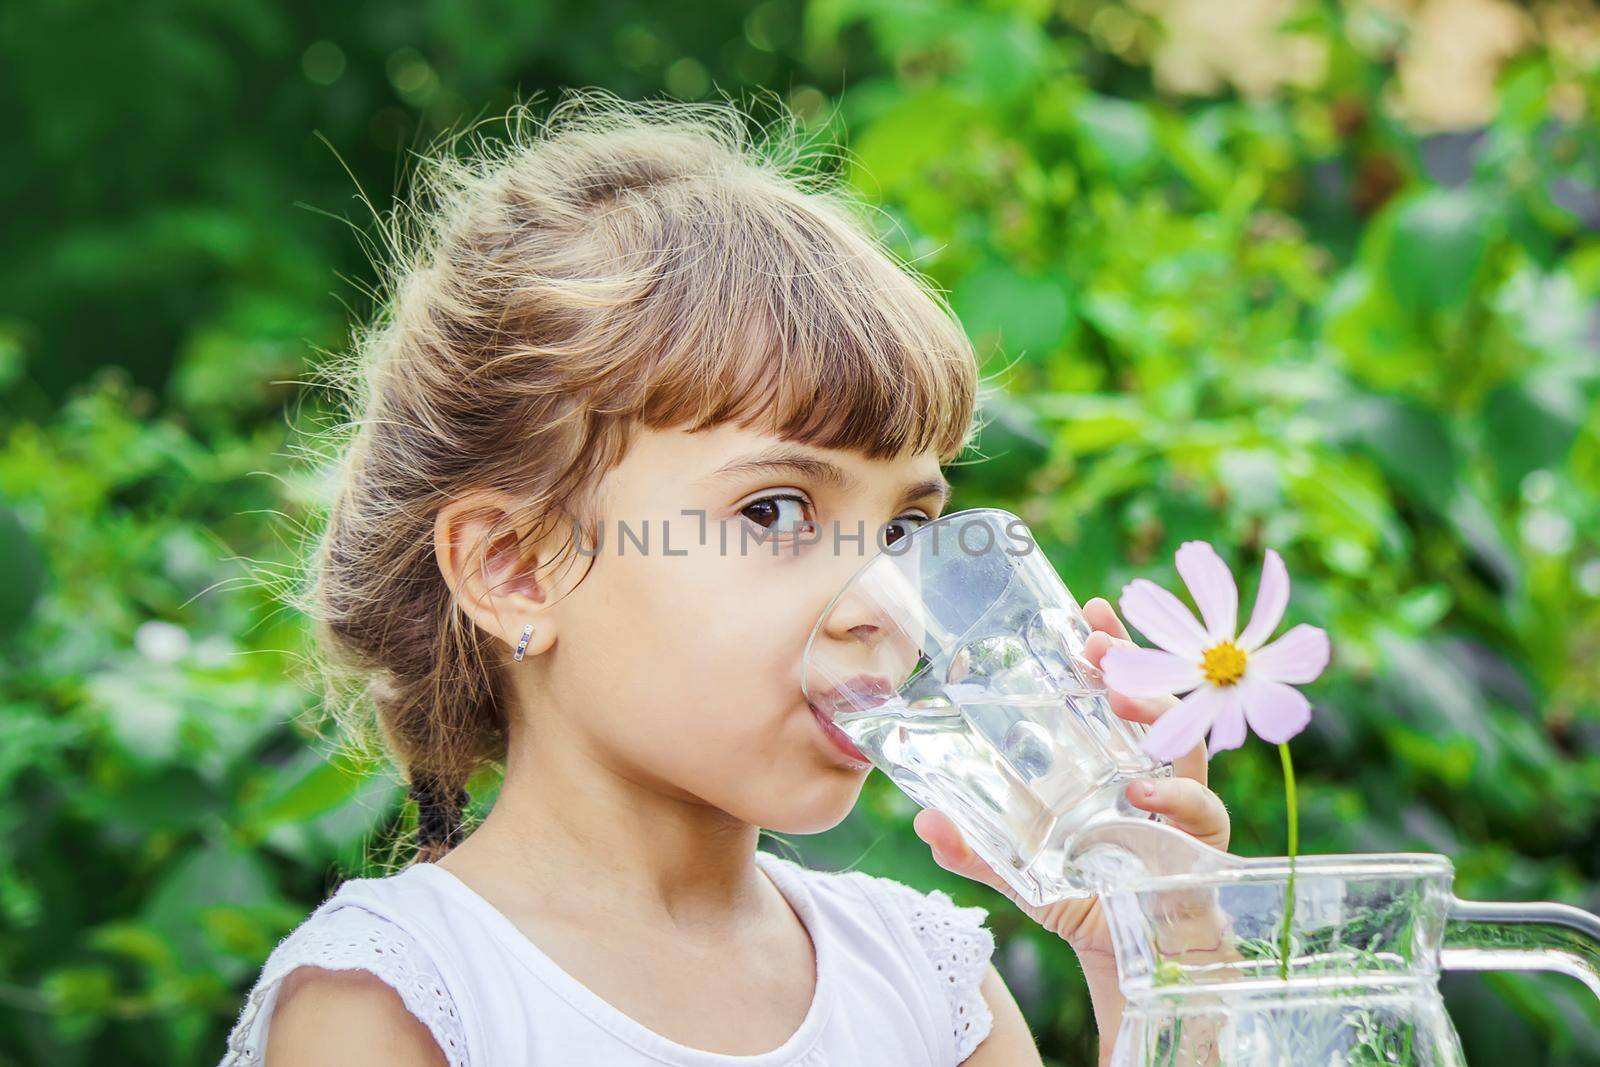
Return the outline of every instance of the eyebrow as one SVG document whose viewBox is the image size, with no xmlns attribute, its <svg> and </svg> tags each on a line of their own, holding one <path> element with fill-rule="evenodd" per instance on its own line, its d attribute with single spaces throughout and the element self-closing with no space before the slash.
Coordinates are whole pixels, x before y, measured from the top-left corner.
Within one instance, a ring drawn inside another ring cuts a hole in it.
<svg viewBox="0 0 1600 1067">
<path fill-rule="evenodd" d="M 804 451 L 780 446 L 774 446 L 763 451 L 734 459 L 697 481 L 700 485 L 753 474 L 787 472 L 799 473 L 829 487 L 848 492 L 857 488 L 857 480 L 840 466 Z M 907 485 L 902 493 L 901 502 L 908 503 L 932 496 L 938 496 L 938 510 L 948 504 L 952 491 L 950 483 L 942 477 L 920 481 Z"/>
</svg>

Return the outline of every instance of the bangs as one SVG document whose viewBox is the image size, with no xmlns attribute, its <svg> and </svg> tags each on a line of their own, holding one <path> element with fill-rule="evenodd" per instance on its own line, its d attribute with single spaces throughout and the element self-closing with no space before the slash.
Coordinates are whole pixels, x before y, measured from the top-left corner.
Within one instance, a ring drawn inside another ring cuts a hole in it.
<svg viewBox="0 0 1600 1067">
<path fill-rule="evenodd" d="M 656 246 L 654 282 L 629 311 L 635 328 L 653 337 L 654 358 L 637 397 L 634 415 L 648 427 L 698 430 L 728 422 L 775 433 L 788 440 L 884 458 L 931 449 L 946 464 L 971 442 L 979 372 L 971 343 L 936 291 L 859 229 L 843 208 L 812 194 L 741 196 L 739 189 L 708 190 L 701 186 L 681 206 L 658 214 L 666 240 Z"/>
</svg>

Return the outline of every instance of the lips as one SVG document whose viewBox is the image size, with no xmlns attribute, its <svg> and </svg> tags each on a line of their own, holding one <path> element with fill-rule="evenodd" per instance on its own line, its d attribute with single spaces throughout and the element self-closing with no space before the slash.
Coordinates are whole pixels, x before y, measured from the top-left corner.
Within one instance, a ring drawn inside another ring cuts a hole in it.
<svg viewBox="0 0 1600 1067">
<path fill-rule="evenodd" d="M 882 703 L 894 694 L 894 688 L 885 677 L 869 675 L 857 675 L 834 686 L 810 700 L 810 705 L 826 718 L 830 720 L 840 713 L 874 707 Z"/>
<path fill-rule="evenodd" d="M 871 766 L 870 760 L 832 720 L 830 716 L 826 715 L 814 706 L 810 706 L 809 710 L 832 748 L 842 757 L 846 765 L 853 769 L 865 769 Z"/>
</svg>

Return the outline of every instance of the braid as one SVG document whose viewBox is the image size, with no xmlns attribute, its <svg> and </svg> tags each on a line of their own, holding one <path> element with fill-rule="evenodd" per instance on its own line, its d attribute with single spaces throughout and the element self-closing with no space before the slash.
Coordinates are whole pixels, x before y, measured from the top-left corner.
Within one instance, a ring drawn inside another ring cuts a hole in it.
<svg viewBox="0 0 1600 1067">
<path fill-rule="evenodd" d="M 462 835 L 463 812 L 470 798 L 464 787 L 458 785 L 453 792 L 446 787 L 438 776 L 429 774 L 414 774 L 408 796 L 417 803 L 417 844 L 421 859 L 430 862 L 441 857 L 460 842 Z"/>
</svg>

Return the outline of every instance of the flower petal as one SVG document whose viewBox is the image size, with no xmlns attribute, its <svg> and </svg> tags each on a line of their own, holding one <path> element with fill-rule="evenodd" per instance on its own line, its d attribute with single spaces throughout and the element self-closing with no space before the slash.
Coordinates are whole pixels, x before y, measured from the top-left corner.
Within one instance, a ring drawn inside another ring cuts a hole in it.
<svg viewBox="0 0 1600 1067">
<path fill-rule="evenodd" d="M 1266 741 L 1277 744 L 1287 741 L 1304 729 L 1310 719 L 1311 709 L 1308 700 L 1297 689 L 1279 682 L 1246 678 L 1239 685 L 1244 714 L 1253 730 Z"/>
<path fill-rule="evenodd" d="M 1124 620 L 1141 632 L 1153 643 L 1184 659 L 1199 663 L 1209 642 L 1206 634 L 1189 610 L 1176 596 L 1147 579 L 1135 579 L 1123 588 L 1119 603 Z"/>
<path fill-rule="evenodd" d="M 1250 620 L 1237 642 L 1239 647 L 1247 653 L 1255 651 L 1269 637 L 1282 620 L 1289 596 L 1290 584 L 1285 564 L 1278 552 L 1269 548 L 1265 553 L 1260 584 L 1258 588 Z"/>
<path fill-rule="evenodd" d="M 1100 665 L 1107 687 L 1131 697 L 1144 698 L 1185 693 L 1199 686 L 1204 680 L 1198 664 L 1161 650 L 1118 645 L 1106 651 Z"/>
<path fill-rule="evenodd" d="M 1149 729 L 1141 741 L 1141 746 L 1147 753 L 1164 762 L 1171 762 L 1185 755 L 1201 742 L 1223 704 L 1222 695 L 1217 688 L 1208 684 L 1196 690 L 1176 706 L 1163 713 Z"/>
<path fill-rule="evenodd" d="M 1241 747 L 1246 737 L 1246 724 L 1239 689 L 1237 685 L 1225 687 L 1222 691 L 1224 698 L 1224 706 L 1217 716 L 1211 730 L 1207 757 L 1215 755 L 1219 751 Z"/>
<path fill-rule="evenodd" d="M 1183 542 L 1176 554 L 1177 568 L 1205 620 L 1211 644 L 1233 640 L 1237 633 L 1238 593 L 1237 586 L 1228 567 L 1210 543 L 1198 540 Z"/>
<path fill-rule="evenodd" d="M 1327 634 L 1322 629 L 1306 624 L 1299 624 L 1265 647 L 1247 654 L 1247 674 L 1262 679 L 1278 682 L 1302 684 L 1312 681 L 1321 673 L 1328 663 L 1330 652 Z"/>
</svg>

